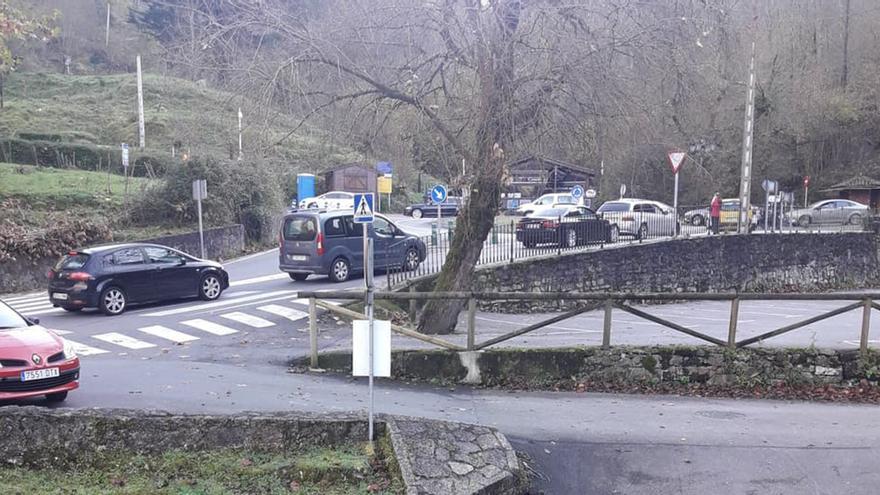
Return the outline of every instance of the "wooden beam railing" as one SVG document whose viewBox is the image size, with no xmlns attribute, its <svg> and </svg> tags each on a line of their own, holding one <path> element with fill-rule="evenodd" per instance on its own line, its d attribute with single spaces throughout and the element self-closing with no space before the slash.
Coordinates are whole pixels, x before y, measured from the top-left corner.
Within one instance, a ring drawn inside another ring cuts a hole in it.
<svg viewBox="0 0 880 495">
<path fill-rule="evenodd" d="M 811 294 L 800 293 L 782 294 L 735 293 L 618 293 L 554 292 L 529 293 L 524 292 L 374 292 L 374 298 L 392 301 L 408 301 L 412 319 L 415 306 L 413 301 L 467 299 L 467 335 L 465 347 L 432 335 L 427 335 L 399 325 L 392 325 L 393 332 L 453 351 L 481 350 L 592 310 L 604 308 L 602 348 L 609 348 L 611 343 L 612 309 L 616 308 L 638 317 L 719 346 L 726 346 L 733 349 L 745 347 L 862 307 L 862 324 L 860 330 L 860 349 L 863 354 L 868 351 L 871 309 L 880 310 L 880 292 L 862 293 L 847 292 Z M 578 302 L 582 305 L 558 315 L 478 343 L 476 341 L 476 315 L 477 301 L 559 301 Z M 738 321 L 741 301 L 852 301 L 850 304 L 756 336 L 737 341 Z M 731 301 L 727 340 L 717 338 L 638 309 L 625 302 L 681 302 L 686 301 Z M 315 306 L 349 318 L 364 319 L 364 314 L 320 301 L 319 299 L 361 301 L 364 297 L 364 291 L 303 291 L 298 293 L 298 298 L 308 298 L 310 302 L 310 345 L 312 367 L 317 367 L 317 328 Z"/>
</svg>

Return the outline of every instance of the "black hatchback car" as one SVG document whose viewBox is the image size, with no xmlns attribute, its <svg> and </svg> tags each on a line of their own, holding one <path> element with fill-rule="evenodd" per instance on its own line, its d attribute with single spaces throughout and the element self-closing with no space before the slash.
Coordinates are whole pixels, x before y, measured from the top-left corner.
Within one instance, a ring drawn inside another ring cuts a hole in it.
<svg viewBox="0 0 880 495">
<path fill-rule="evenodd" d="M 73 312 L 86 308 L 97 308 L 107 315 L 119 315 L 131 304 L 135 304 L 196 297 L 206 300 L 216 300 L 229 285 L 228 274 L 219 263 L 199 259 L 165 246 L 150 244 L 119 244 L 74 251 L 67 254 L 47 273 L 49 298 L 54 306 Z"/>
</svg>

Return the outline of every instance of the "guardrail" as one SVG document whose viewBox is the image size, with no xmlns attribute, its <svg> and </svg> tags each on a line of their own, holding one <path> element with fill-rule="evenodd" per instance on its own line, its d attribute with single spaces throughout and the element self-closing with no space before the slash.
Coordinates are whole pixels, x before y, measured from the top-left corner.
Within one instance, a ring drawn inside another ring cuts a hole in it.
<svg viewBox="0 0 880 495">
<path fill-rule="evenodd" d="M 500 219 L 487 235 L 477 266 L 518 261 L 551 255 L 604 249 L 608 247 L 661 240 L 670 240 L 682 237 L 699 237 L 713 235 L 704 218 L 691 217 L 688 224 L 681 220 L 677 223 L 674 215 L 627 213 L 613 213 L 604 214 L 603 219 L 574 217 Z M 432 225 L 432 234 L 420 238 L 427 248 L 426 258 L 414 269 L 404 263 L 398 267 L 386 270 L 387 289 L 401 288 L 409 281 L 440 272 L 455 233 L 455 224 L 448 218 Z M 765 231 L 762 223 L 753 226 L 752 232 L 758 234 L 838 233 L 871 230 L 866 217 L 863 222 L 855 225 L 844 223 L 831 224 L 817 223 L 801 227 L 785 222 Z M 717 235 L 736 235 L 736 225 L 726 221 L 723 216 Z M 401 252 L 401 262 L 405 258 Z"/>
<path fill-rule="evenodd" d="M 433 335 L 426 335 L 399 325 L 392 325 L 392 331 L 451 351 L 474 351 L 483 349 L 592 310 L 604 309 L 602 348 L 609 348 L 612 340 L 612 310 L 616 308 L 638 317 L 716 345 L 735 349 L 745 347 L 856 309 L 862 308 L 862 321 L 859 338 L 861 352 L 865 353 L 868 349 L 871 309 L 880 310 L 880 293 L 765 294 L 751 293 L 605 293 L 559 292 L 526 293 L 521 292 L 374 292 L 374 299 L 409 302 L 410 322 L 415 320 L 415 301 L 440 300 L 467 300 L 467 346 L 462 346 Z M 553 317 L 480 342 L 476 341 L 476 317 L 477 301 L 528 301 L 547 300 L 580 302 L 580 306 Z M 836 309 L 745 339 L 737 340 L 738 314 L 741 301 L 853 301 Z M 644 302 L 730 301 L 728 330 L 726 341 L 638 309 L 626 302 Z M 317 367 L 317 307 L 355 319 L 365 319 L 366 315 L 321 301 L 320 299 L 364 301 L 364 291 L 300 291 L 297 297 L 309 299 L 311 355 L 311 366 Z"/>
</svg>

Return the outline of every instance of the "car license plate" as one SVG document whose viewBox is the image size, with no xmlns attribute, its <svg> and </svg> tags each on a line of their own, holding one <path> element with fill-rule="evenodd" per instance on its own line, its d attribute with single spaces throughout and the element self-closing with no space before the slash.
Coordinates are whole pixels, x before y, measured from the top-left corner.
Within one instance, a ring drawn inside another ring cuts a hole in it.
<svg viewBox="0 0 880 495">
<path fill-rule="evenodd" d="M 53 368 L 48 368 L 44 369 L 34 370 L 25 371 L 21 372 L 21 381 L 28 381 L 59 377 L 59 368 L 55 367 Z"/>
<path fill-rule="evenodd" d="M 293 261 L 306 261 L 308 260 L 308 256 L 304 255 L 291 255 L 290 258 Z"/>
<path fill-rule="evenodd" d="M 53 293 L 52 296 L 53 299 L 62 300 L 67 300 L 68 298 L 68 294 L 62 293 Z"/>
</svg>

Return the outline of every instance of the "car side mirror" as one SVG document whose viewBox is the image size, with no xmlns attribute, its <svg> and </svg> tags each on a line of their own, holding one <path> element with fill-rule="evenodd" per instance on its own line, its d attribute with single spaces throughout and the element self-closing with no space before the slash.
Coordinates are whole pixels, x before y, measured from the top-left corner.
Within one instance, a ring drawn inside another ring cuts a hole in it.
<svg viewBox="0 0 880 495">
<path fill-rule="evenodd" d="M 38 318 L 32 317 L 28 317 L 27 320 L 33 325 L 39 325 L 40 323 L 40 319 Z"/>
<path fill-rule="evenodd" d="M 187 264 L 187 262 L 186 258 L 181 257 L 178 262 L 178 266 L 182 266 Z"/>
</svg>

